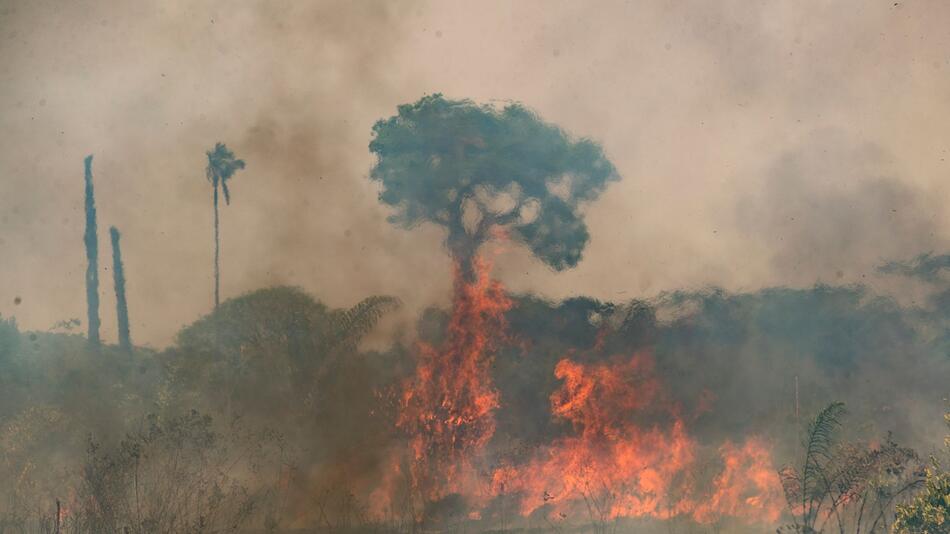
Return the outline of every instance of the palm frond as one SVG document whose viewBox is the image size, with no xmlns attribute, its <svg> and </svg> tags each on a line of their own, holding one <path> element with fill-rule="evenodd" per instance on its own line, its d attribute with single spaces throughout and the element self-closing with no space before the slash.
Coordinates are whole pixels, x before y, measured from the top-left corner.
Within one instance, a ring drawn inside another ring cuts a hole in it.
<svg viewBox="0 0 950 534">
<path fill-rule="evenodd" d="M 229 204 L 230 196 L 227 182 L 234 174 L 238 170 L 245 169 L 245 162 L 240 159 L 236 159 L 235 154 L 222 143 L 218 142 L 212 150 L 206 152 L 208 159 L 208 165 L 206 169 L 206 178 L 213 184 L 217 185 L 219 181 L 223 186 L 226 204 Z"/>
<path fill-rule="evenodd" d="M 398 306 L 401 302 L 394 297 L 384 296 L 373 296 L 363 300 L 348 310 L 335 313 L 330 317 L 331 331 L 331 337 L 330 344 L 334 346 L 341 344 L 354 342 L 366 334 L 376 325 L 383 314 Z"/>
<path fill-rule="evenodd" d="M 806 453 L 806 460 L 804 478 L 809 478 L 809 469 L 813 469 L 826 460 L 830 459 L 835 441 L 835 435 L 841 424 L 841 418 L 847 413 L 843 402 L 834 402 L 820 411 L 809 425 L 805 443 Z"/>
<path fill-rule="evenodd" d="M 809 525 L 813 515 L 808 503 L 818 503 L 818 509 L 830 490 L 828 475 L 824 467 L 831 462 L 837 430 L 841 427 L 841 419 L 846 412 L 843 402 L 834 402 L 818 412 L 815 418 L 809 425 L 805 441 L 805 459 L 801 477 L 802 503 L 805 515 L 805 524 Z"/>
</svg>

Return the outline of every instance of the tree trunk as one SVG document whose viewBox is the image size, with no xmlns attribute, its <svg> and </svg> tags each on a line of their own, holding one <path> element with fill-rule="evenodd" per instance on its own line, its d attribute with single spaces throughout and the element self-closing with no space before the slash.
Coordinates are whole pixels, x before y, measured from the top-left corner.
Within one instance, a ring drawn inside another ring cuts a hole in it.
<svg viewBox="0 0 950 534">
<path fill-rule="evenodd" d="M 477 276 L 475 264 L 478 246 L 478 244 L 470 241 L 457 243 L 452 248 L 452 255 L 455 261 L 460 281 L 466 284 L 470 284 L 474 282 Z"/>
<path fill-rule="evenodd" d="M 220 278 L 219 259 L 219 224 L 218 201 L 218 182 L 215 180 L 214 187 L 214 194 L 213 198 L 214 212 L 214 229 L 215 241 L 214 264 L 214 307 L 217 311 L 220 302 L 219 295 Z"/>
<path fill-rule="evenodd" d="M 116 227 L 112 226 L 110 229 L 113 259 L 113 269 L 114 285 L 116 297 L 116 305 L 118 328 L 118 336 L 120 348 L 128 354 L 132 355 L 132 346 L 130 338 L 130 331 L 127 302 L 126 298 L 125 285 L 124 268 L 121 256 L 120 243 L 120 234 Z"/>
<path fill-rule="evenodd" d="M 461 223 L 461 207 L 455 219 L 456 224 L 450 226 L 446 244 L 456 264 L 457 273 L 463 283 L 468 284 L 474 282 L 476 277 L 475 266 L 476 257 L 483 240 L 482 236 L 478 230 L 474 234 L 469 234 Z"/>
<path fill-rule="evenodd" d="M 87 303 L 87 324 L 88 330 L 87 337 L 89 345 L 96 350 L 100 345 L 100 328 L 98 282 L 98 247 L 96 213 L 91 167 L 93 155 L 89 155 L 84 159 L 85 175 L 85 228 L 84 241 L 87 259 L 86 283 Z"/>
</svg>

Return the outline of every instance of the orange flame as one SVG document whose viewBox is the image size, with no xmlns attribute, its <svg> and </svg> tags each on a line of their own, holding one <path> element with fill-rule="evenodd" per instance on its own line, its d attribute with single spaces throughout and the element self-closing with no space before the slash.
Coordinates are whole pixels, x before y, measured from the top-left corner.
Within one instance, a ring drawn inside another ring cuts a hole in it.
<svg viewBox="0 0 950 534">
<path fill-rule="evenodd" d="M 714 492 L 706 501 L 694 510 L 693 515 L 699 522 L 710 522 L 724 515 L 766 521 L 774 523 L 779 520 L 783 506 L 781 489 L 768 448 L 759 438 L 749 438 L 740 448 L 728 442 L 719 449 L 725 468 L 713 482 Z"/>
<path fill-rule="evenodd" d="M 663 519 L 686 514 L 705 524 L 725 515 L 763 521 L 777 521 L 781 510 L 780 486 L 767 449 L 759 439 L 751 439 L 739 448 L 727 443 L 720 450 L 724 468 L 714 481 L 712 494 L 699 497 L 694 489 L 699 445 L 688 434 L 678 406 L 669 400 L 654 373 L 654 360 L 651 356 L 639 355 L 626 361 L 585 365 L 565 359 L 556 366 L 555 375 L 564 382 L 551 398 L 552 415 L 571 423 L 576 434 L 558 439 L 527 464 L 519 467 L 508 466 L 495 472 L 495 486 L 522 495 L 521 511 L 525 516 L 546 505 L 553 515 L 564 517 L 571 513 L 587 513 L 600 520 L 646 516 Z"/>
<path fill-rule="evenodd" d="M 419 346 L 420 356 L 415 375 L 404 384 L 397 427 L 408 433 L 413 458 L 412 471 L 413 484 L 427 499 L 436 499 L 450 493 L 471 493 L 476 478 L 473 462 L 495 433 L 494 411 L 499 407 L 499 395 L 493 384 L 490 368 L 499 341 L 505 339 L 506 324 L 504 314 L 511 306 L 511 302 L 498 282 L 489 279 L 490 263 L 477 257 L 474 262 L 475 279 L 470 284 L 464 281 L 460 266 L 456 264 L 454 304 L 445 342 L 438 350 L 424 343 Z"/>
<path fill-rule="evenodd" d="M 704 450 L 690 434 L 680 406 L 672 400 L 656 376 L 654 357 L 644 354 L 587 364 L 565 359 L 556 364 L 555 375 L 563 383 L 550 397 L 551 416 L 571 427 L 569 434 L 556 438 L 527 459 L 486 470 L 489 444 L 496 430 L 495 413 L 500 407 L 500 396 L 492 381 L 491 367 L 500 342 L 507 341 L 505 314 L 513 304 L 499 283 L 489 278 L 490 263 L 478 257 L 474 262 L 474 280 L 467 283 L 456 264 L 453 308 L 444 343 L 439 348 L 420 343 L 416 372 L 402 384 L 396 427 L 407 435 L 410 459 L 406 476 L 415 494 L 428 503 L 456 493 L 465 497 L 471 519 L 480 519 L 489 501 L 496 496 L 517 500 L 520 513 L 526 516 L 540 510 L 557 518 L 579 515 L 602 521 L 622 517 L 650 517 L 662 519 L 685 515 L 705 524 L 725 516 L 760 522 L 778 520 L 782 507 L 780 484 L 765 441 L 754 437 L 737 446 L 727 442 L 718 449 L 717 473 L 701 492 L 696 479 Z M 689 420 L 711 409 L 715 398 L 705 391 Z M 394 458 L 392 471 L 381 482 L 390 489 L 403 472 L 399 460 Z M 392 501 L 391 491 L 377 487 L 372 500 Z"/>
<path fill-rule="evenodd" d="M 556 377 L 563 380 L 563 386 L 551 396 L 552 414 L 571 423 L 576 435 L 558 439 L 540 455 L 525 466 L 497 473 L 496 483 L 503 484 L 510 491 L 522 494 L 521 512 L 526 515 L 546 504 L 559 514 L 565 513 L 580 500 L 597 501 L 598 514 L 607 517 L 651 515 L 664 518 L 683 511 L 668 506 L 671 483 L 695 458 L 695 445 L 686 434 L 684 424 L 671 404 L 665 404 L 667 413 L 658 413 L 653 408 L 660 404 L 663 393 L 657 380 L 652 376 L 653 360 L 647 357 L 637 357 L 617 365 L 603 364 L 584 365 L 566 359 L 559 362 L 555 370 Z M 666 416 L 670 422 L 667 429 L 657 423 L 644 428 L 630 422 L 631 414 L 653 412 L 653 416 Z"/>
</svg>

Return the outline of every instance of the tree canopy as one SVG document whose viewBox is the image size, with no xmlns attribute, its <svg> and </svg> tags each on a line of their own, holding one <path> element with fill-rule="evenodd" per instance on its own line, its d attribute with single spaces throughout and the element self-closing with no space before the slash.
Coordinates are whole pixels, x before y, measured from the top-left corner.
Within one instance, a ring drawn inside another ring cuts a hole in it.
<svg viewBox="0 0 950 534">
<path fill-rule="evenodd" d="M 379 157 L 369 177 L 383 185 L 379 200 L 397 209 L 390 221 L 408 228 L 428 221 L 448 228 L 447 243 L 455 258 L 469 262 L 479 247 L 502 227 L 510 236 L 526 244 L 536 256 L 558 271 L 577 265 L 590 235 L 579 211 L 580 203 L 596 198 L 610 181 L 620 178 L 598 144 L 588 139 L 575 139 L 559 127 L 542 121 L 536 114 L 515 102 L 500 109 L 466 100 L 448 100 L 437 94 L 398 107 L 398 114 L 375 124 L 370 150 Z"/>
</svg>

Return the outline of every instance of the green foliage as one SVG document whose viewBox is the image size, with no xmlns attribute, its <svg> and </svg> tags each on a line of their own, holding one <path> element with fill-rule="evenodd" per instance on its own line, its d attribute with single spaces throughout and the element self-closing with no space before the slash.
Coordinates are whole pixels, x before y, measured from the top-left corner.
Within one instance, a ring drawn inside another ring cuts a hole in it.
<svg viewBox="0 0 950 534">
<path fill-rule="evenodd" d="M 327 342 L 325 346 L 327 350 L 336 348 L 342 345 L 355 348 L 355 343 L 372 330 L 385 313 L 400 305 L 398 299 L 387 296 L 373 296 L 365 299 L 351 308 L 332 312 L 328 317 L 328 328 L 324 338 Z"/>
<path fill-rule="evenodd" d="M 897 507 L 897 515 L 893 531 L 899 534 L 945 534 L 950 533 L 950 471 L 943 470 L 937 460 L 933 459 L 931 466 L 927 469 L 925 487 L 911 502 Z M 944 415 L 945 423 L 950 427 L 950 411 Z M 950 451 L 950 434 L 945 439 L 946 448 Z"/>
<path fill-rule="evenodd" d="M 510 104 L 500 109 L 463 100 L 448 100 L 437 94 L 398 107 L 398 115 L 376 122 L 370 149 L 379 159 L 369 176 L 383 185 L 380 201 L 397 209 L 390 221 L 409 228 L 421 222 L 431 222 L 448 228 L 448 246 L 457 258 L 466 260 L 472 257 L 481 243 L 490 238 L 495 227 L 505 227 L 511 235 L 522 240 L 538 257 L 558 271 L 576 265 L 588 240 L 588 231 L 578 211 L 579 203 L 597 198 L 609 181 L 618 179 L 617 173 L 598 145 L 587 139 L 574 140 L 560 128 L 542 121 L 537 115 L 519 104 Z"/>
<path fill-rule="evenodd" d="M 786 467 L 779 472 L 789 509 L 801 509 L 800 523 L 807 533 L 813 529 L 819 513 L 829 489 L 827 483 L 825 472 L 832 461 L 832 449 L 835 443 L 835 435 L 841 425 L 840 419 L 846 412 L 843 402 L 835 402 L 823 408 L 809 424 L 803 445 L 805 455 L 801 471 L 793 467 Z"/>
<path fill-rule="evenodd" d="M 897 506 L 897 515 L 894 527 L 894 532 L 902 534 L 945 534 L 950 533 L 950 472 L 941 471 L 939 464 L 935 463 L 932 468 L 928 469 L 924 489 L 910 503 Z"/>
<path fill-rule="evenodd" d="M 375 326 L 384 313 L 398 306 L 398 299 L 384 296 L 372 296 L 348 309 L 333 310 L 318 302 L 299 288 L 283 286 L 254 291 L 225 302 L 216 312 L 203 318 L 182 330 L 177 337 L 179 347 L 205 354 L 242 352 L 254 347 L 266 348 L 272 353 L 287 354 L 292 358 L 319 359 L 342 347 L 353 349 L 357 341 Z M 289 354 L 298 351 L 311 352 L 308 354 Z"/>
<path fill-rule="evenodd" d="M 793 523 L 782 527 L 779 532 L 810 533 L 823 532 L 826 525 L 833 523 L 842 534 L 848 529 L 854 532 L 883 532 L 895 509 L 895 505 L 921 484 L 921 473 L 917 466 L 917 455 L 912 449 L 901 447 L 888 436 L 881 445 L 871 446 L 854 443 L 841 443 L 838 436 L 845 411 L 843 403 L 835 402 L 820 410 L 808 427 L 803 444 L 804 458 L 801 470 L 786 466 L 779 473 L 789 510 L 794 519 Z"/>
<path fill-rule="evenodd" d="M 374 327 L 382 315 L 399 303 L 391 297 L 371 296 L 350 309 L 331 310 L 296 287 L 275 287 L 249 293 L 223 303 L 218 310 L 182 330 L 178 336 L 178 345 L 167 360 L 175 385 L 198 393 L 202 383 L 212 391 L 200 394 L 203 398 L 218 399 L 220 409 L 229 406 L 248 416 L 256 415 L 267 416 L 275 409 L 291 410 L 293 404 L 312 397 L 322 387 L 330 372 L 341 364 L 341 359 L 353 355 L 359 340 Z"/>
</svg>

